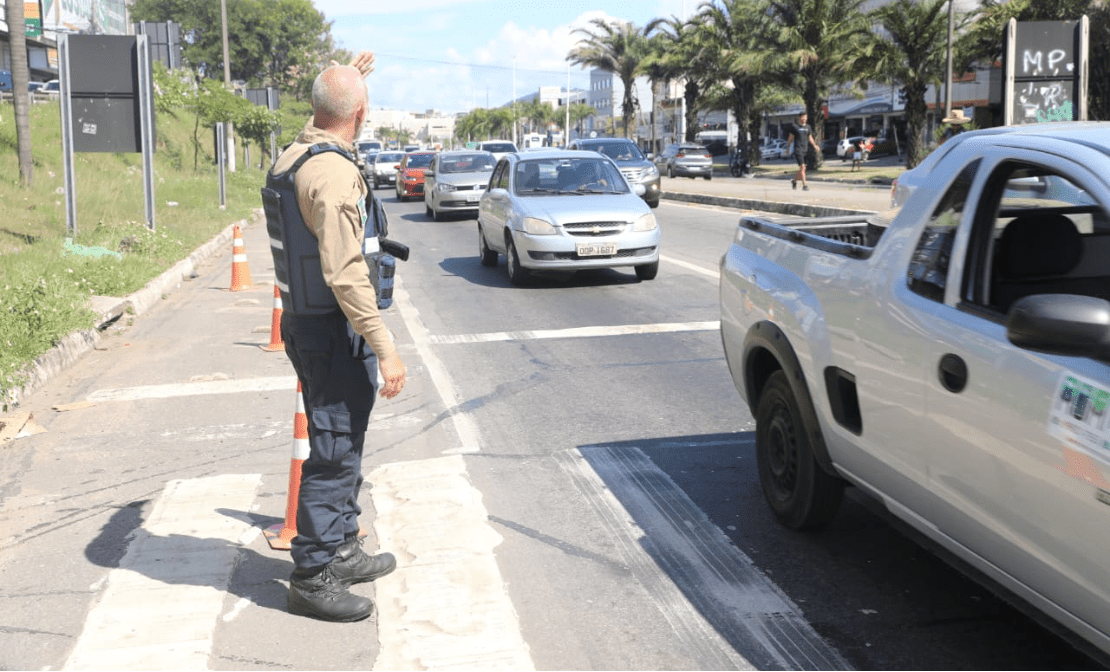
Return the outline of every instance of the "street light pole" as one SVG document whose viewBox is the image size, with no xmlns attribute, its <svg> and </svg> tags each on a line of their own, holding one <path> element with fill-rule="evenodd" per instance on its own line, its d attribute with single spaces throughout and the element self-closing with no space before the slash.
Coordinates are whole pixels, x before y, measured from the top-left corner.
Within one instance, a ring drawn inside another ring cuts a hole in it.
<svg viewBox="0 0 1110 672">
<path fill-rule="evenodd" d="M 952 104 L 953 57 L 952 49 L 954 28 L 954 0 L 949 0 L 948 5 L 948 23 L 947 46 L 947 63 L 945 93 L 945 106 L 943 114 L 940 118 L 942 119 L 951 114 Z"/>
<path fill-rule="evenodd" d="M 231 86 L 227 18 L 227 9 L 226 0 L 221 0 L 222 41 L 225 84 L 230 91 Z M 233 130 L 233 125 L 229 122 L 226 125 L 225 141 L 226 139 L 226 151 L 228 170 L 231 172 L 235 172 L 236 157 L 235 152 Z"/>
</svg>

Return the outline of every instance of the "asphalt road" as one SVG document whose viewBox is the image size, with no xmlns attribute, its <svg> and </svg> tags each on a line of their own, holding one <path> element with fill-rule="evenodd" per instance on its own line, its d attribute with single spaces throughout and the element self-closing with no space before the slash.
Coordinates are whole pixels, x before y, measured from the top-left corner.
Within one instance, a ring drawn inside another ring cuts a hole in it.
<svg viewBox="0 0 1110 672">
<path fill-rule="evenodd" d="M 260 530 L 283 521 L 290 464 L 295 380 L 284 355 L 259 349 L 270 341 L 272 271 L 262 222 L 243 231 L 255 289 L 229 293 L 231 250 L 199 268 L 196 277 L 140 317 L 125 316 L 106 332 L 98 348 L 41 387 L 23 403 L 43 431 L 0 447 L 0 578 L 0 668 L 10 669 L 150 669 L 735 669 L 741 668 L 986 669 L 1083 669 L 1094 663 L 909 540 L 869 501 L 852 491 L 834 524 L 820 533 L 798 534 L 777 527 L 763 502 L 755 472 L 751 415 L 741 406 L 723 359 L 717 327 L 717 263 L 734 231 L 738 210 L 666 201 L 655 211 L 665 231 L 659 278 L 640 283 L 629 268 L 545 278 L 527 289 L 510 286 L 505 269 L 480 266 L 474 220 L 428 221 L 421 202 L 399 203 L 383 189 L 393 237 L 413 247 L 412 259 L 400 266 L 395 306 L 386 315 L 411 375 L 404 394 L 375 408 L 365 464 L 364 527 L 402 561 L 397 573 L 355 590 L 376 597 L 380 612 L 363 624 L 336 625 L 291 616 L 283 611 L 289 556 L 269 547 Z M 665 181 L 665 191 L 712 191 L 719 198 L 759 189 L 765 199 L 802 199 L 786 181 L 727 179 Z M 815 183 L 805 197 L 881 208 L 889 190 Z"/>
</svg>

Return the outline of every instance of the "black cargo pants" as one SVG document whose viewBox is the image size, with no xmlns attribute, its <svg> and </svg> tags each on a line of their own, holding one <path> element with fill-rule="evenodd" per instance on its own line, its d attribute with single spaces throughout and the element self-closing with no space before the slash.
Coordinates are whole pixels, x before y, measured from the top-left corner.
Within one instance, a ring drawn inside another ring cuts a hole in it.
<svg viewBox="0 0 1110 672">
<path fill-rule="evenodd" d="M 299 316 L 283 311 L 281 329 L 286 352 L 301 383 L 311 449 L 309 457 L 303 463 L 297 510 L 297 535 L 291 542 L 291 553 L 296 569 L 320 570 L 332 561 L 337 547 L 359 531 L 359 491 L 363 481 L 361 465 L 365 435 L 377 389 L 377 359 L 363 339 L 355 335 L 343 313 L 338 311 L 329 315 Z"/>
</svg>

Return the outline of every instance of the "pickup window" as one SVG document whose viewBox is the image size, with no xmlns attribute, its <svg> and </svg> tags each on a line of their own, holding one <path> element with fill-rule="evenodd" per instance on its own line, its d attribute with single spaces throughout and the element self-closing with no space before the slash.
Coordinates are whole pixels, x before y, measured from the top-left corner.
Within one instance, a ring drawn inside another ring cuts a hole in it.
<svg viewBox="0 0 1110 672">
<path fill-rule="evenodd" d="M 986 185 L 969 248 L 964 287 L 964 299 L 1004 316 L 1016 299 L 1035 294 L 1074 294 L 1110 299 L 1110 220 L 1104 208 L 1073 180 L 1039 166 L 1010 162 L 999 166 Z"/>
<path fill-rule="evenodd" d="M 912 291 L 935 301 L 943 301 L 952 247 L 957 229 L 971 189 L 980 161 L 976 159 L 962 170 L 936 207 L 920 238 L 912 256 L 908 272 L 908 285 Z"/>
</svg>

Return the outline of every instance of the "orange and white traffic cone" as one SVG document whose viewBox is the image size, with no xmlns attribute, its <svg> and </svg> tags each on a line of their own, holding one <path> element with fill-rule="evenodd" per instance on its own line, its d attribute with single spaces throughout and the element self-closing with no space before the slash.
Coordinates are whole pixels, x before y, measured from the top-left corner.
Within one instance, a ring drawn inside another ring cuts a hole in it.
<svg viewBox="0 0 1110 672">
<path fill-rule="evenodd" d="M 279 288 L 275 284 L 274 289 L 273 308 L 270 343 L 267 345 L 259 345 L 261 349 L 268 352 L 273 352 L 284 351 L 284 345 L 281 334 L 281 320 L 283 309 Z"/>
<path fill-rule="evenodd" d="M 231 286 L 229 291 L 240 291 L 252 289 L 251 278 L 244 245 L 239 226 L 235 225 L 233 231 L 233 257 Z"/>
<path fill-rule="evenodd" d="M 283 524 L 271 526 L 263 532 L 271 548 L 277 550 L 290 550 L 292 540 L 297 534 L 297 510 L 303 462 L 309 457 L 310 449 L 307 417 L 304 406 L 301 384 L 298 380 L 294 424 L 294 434 L 285 519 Z"/>
<path fill-rule="evenodd" d="M 308 430 L 308 422 L 303 400 L 301 383 L 298 379 L 296 405 L 296 410 L 294 418 L 294 433 L 285 518 L 284 522 L 265 529 L 263 533 L 272 549 L 277 550 L 291 550 L 291 540 L 297 536 L 297 513 L 303 463 L 309 458 L 311 448 Z M 359 536 L 364 538 L 368 533 L 360 525 Z"/>
</svg>

